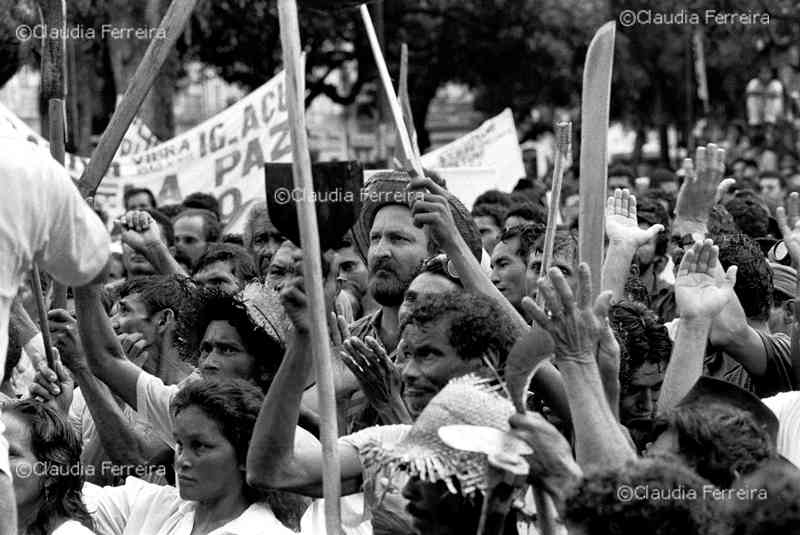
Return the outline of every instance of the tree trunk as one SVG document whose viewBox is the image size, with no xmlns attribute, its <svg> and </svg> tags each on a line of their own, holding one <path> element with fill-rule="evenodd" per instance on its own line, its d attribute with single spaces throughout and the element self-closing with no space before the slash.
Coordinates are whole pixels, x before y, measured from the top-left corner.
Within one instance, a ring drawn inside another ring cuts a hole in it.
<svg viewBox="0 0 800 535">
<path fill-rule="evenodd" d="M 638 168 L 638 166 L 641 162 L 643 155 L 643 148 L 647 139 L 647 130 L 640 124 L 636 126 L 634 144 L 631 161 L 634 168 Z"/>
<path fill-rule="evenodd" d="M 178 69 L 178 60 L 174 50 L 165 63 L 143 103 L 138 114 L 156 136 L 162 139 L 170 139 L 174 133 L 174 123 L 172 100 Z M 156 28 L 167 6 L 164 0 L 150 0 L 134 2 L 127 0 L 111 0 L 108 9 L 109 22 L 113 28 L 123 30 L 129 28 Z M 148 46 L 149 40 L 132 38 L 108 39 L 108 46 L 117 94 L 122 95 L 126 89 Z"/>
</svg>

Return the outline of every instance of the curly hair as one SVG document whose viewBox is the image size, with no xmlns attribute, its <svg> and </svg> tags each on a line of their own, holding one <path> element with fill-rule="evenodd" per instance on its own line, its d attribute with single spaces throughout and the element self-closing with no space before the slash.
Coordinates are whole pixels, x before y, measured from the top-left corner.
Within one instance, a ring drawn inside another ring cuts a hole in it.
<svg viewBox="0 0 800 535">
<path fill-rule="evenodd" d="M 686 405 L 675 409 L 664 417 L 667 428 L 677 432 L 679 455 L 698 474 L 721 488 L 729 488 L 738 476 L 749 474 L 755 470 L 764 462 L 777 457 L 768 432 L 756 422 L 750 413 L 726 404 L 712 402 Z M 664 427 L 662 422 L 659 427 Z"/>
<path fill-rule="evenodd" d="M 713 500 L 703 500 L 703 490 L 709 483 L 675 460 L 657 459 L 635 459 L 620 467 L 605 469 L 587 474 L 582 484 L 573 495 L 566 500 L 563 518 L 566 523 L 583 527 L 587 535 L 624 535 L 636 533 L 647 533 L 655 535 L 685 535 L 692 534 L 713 535 L 720 533 L 718 504 Z M 629 489 L 633 492 L 646 488 L 646 493 L 640 495 L 632 494 L 628 500 L 621 494 L 620 489 Z"/>
<path fill-rule="evenodd" d="M 769 232 L 769 220 L 770 214 L 763 206 L 755 202 L 752 198 L 735 197 L 725 204 L 726 210 L 730 213 L 741 232 L 754 239 L 765 237 Z"/>
<path fill-rule="evenodd" d="M 481 203 L 483 204 L 476 204 L 472 209 L 471 214 L 473 218 L 480 217 L 489 217 L 493 219 L 495 225 L 499 228 L 501 228 L 506 218 L 507 208 L 499 204 Z"/>
<path fill-rule="evenodd" d="M 756 471 L 737 483 L 736 487 L 740 489 L 756 489 L 763 491 L 762 495 L 755 495 L 760 499 L 753 499 L 748 492 L 741 496 L 734 494 L 734 498 L 726 503 L 732 529 L 730 535 L 771 535 L 777 533 L 789 533 L 800 524 L 800 473 L 797 468 L 784 462 L 772 461 L 766 463 Z"/>
<path fill-rule="evenodd" d="M 719 204 L 715 204 L 709 214 L 707 226 L 709 235 L 732 234 L 738 233 L 740 231 L 733 217 L 723 205 Z"/>
<path fill-rule="evenodd" d="M 646 363 L 661 363 L 666 364 L 669 360 L 673 345 L 665 326 L 658 322 L 656 314 L 641 303 L 630 301 L 621 301 L 610 308 L 609 315 L 609 320 L 620 347 L 620 386 L 623 393 L 628 390 L 632 377 L 636 370 Z"/>
<path fill-rule="evenodd" d="M 235 296 L 226 294 L 216 289 L 203 289 L 195 291 L 193 299 L 185 302 L 178 319 L 176 330 L 177 337 L 176 346 L 182 359 L 197 366 L 199 355 L 199 349 L 209 324 L 214 321 L 225 321 L 234 327 L 241 338 L 247 352 L 255 358 L 256 371 L 252 381 L 265 392 L 268 388 L 281 363 L 285 347 L 284 341 L 273 338 L 261 327 L 252 320 L 241 300 Z"/>
<path fill-rule="evenodd" d="M 713 241 L 719 248 L 719 260 L 725 270 L 732 265 L 738 266 L 737 278 L 734 289 L 748 319 L 763 320 L 768 319 L 773 300 L 773 275 L 766 258 L 758 244 L 746 235 L 739 233 L 712 236 Z"/>
<path fill-rule="evenodd" d="M 446 335 L 451 345 L 463 360 L 480 359 L 489 352 L 495 353 L 502 366 L 515 340 L 515 333 L 508 318 L 491 300 L 484 296 L 461 292 L 448 292 L 438 294 L 422 295 L 416 302 L 408 316 L 400 326 L 400 333 L 410 324 L 422 326 L 448 318 Z"/>
<path fill-rule="evenodd" d="M 260 390 L 246 381 L 233 379 L 205 379 L 188 382 L 173 398 L 170 409 L 173 418 L 190 406 L 194 406 L 202 410 L 208 417 L 216 422 L 222 434 L 234 449 L 238 466 L 245 464 L 252 434 L 264 397 Z M 299 520 L 309 502 L 293 494 L 280 491 L 261 492 L 245 483 L 244 496 L 252 502 L 267 501 L 280 521 L 292 527 L 299 527 Z"/>
<path fill-rule="evenodd" d="M 89 529 L 93 529 L 93 522 L 82 499 L 83 473 L 74 469 L 80 466 L 81 443 L 69 423 L 50 407 L 40 402 L 28 399 L 8 404 L 3 409 L 4 414 L 12 414 L 25 422 L 29 428 L 32 452 L 38 461 L 50 467 L 43 478 L 41 493 L 41 501 L 36 517 L 28 528 L 27 533 L 34 535 L 48 535 L 54 527 L 51 522 L 56 519 L 71 519 L 79 522 Z"/>
<path fill-rule="evenodd" d="M 542 235 L 545 229 L 543 226 L 537 223 L 531 223 L 529 224 L 515 225 L 503 231 L 500 236 L 499 242 L 507 242 L 514 238 L 519 238 L 519 246 L 515 253 L 518 256 L 527 264 L 530 255 L 535 249 L 536 244 Z"/>
</svg>

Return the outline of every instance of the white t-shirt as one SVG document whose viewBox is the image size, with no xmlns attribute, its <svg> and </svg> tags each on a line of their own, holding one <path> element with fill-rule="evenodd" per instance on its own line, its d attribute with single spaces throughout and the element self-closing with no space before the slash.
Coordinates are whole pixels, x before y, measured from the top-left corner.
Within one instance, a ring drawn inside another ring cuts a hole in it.
<svg viewBox="0 0 800 535">
<path fill-rule="evenodd" d="M 173 435 L 173 424 L 170 409 L 170 404 L 180 389 L 187 381 L 199 377 L 193 373 L 178 385 L 165 385 L 161 379 L 143 371 L 137 378 L 137 412 L 141 418 L 149 423 L 153 433 L 174 449 L 176 445 Z"/>
<path fill-rule="evenodd" d="M 772 397 L 761 399 L 779 419 L 779 427 L 777 439 L 777 447 L 778 453 L 784 456 L 792 463 L 800 468 L 800 391 L 794 391 L 780 393 Z"/>
<path fill-rule="evenodd" d="M 78 522 L 74 520 L 67 520 L 51 532 L 51 535 L 95 535 L 95 532 L 94 532 Z"/>
<path fill-rule="evenodd" d="M 74 286 L 85 284 L 95 278 L 106 265 L 109 255 L 110 237 L 100 219 L 84 201 L 65 169 L 60 165 L 42 148 L 4 132 L 0 134 L 0 183 L 3 193 L 0 203 L 0 371 L 4 368 L 7 347 L 10 307 L 21 283 L 36 260 L 41 268 L 63 284 Z M 7 446 L 0 423 L 0 469 L 8 474 Z"/>
<path fill-rule="evenodd" d="M 98 535 L 190 535 L 193 527 L 197 502 L 183 500 L 175 487 L 155 485 L 133 477 L 128 477 L 124 485 L 116 487 L 99 487 L 86 482 L 83 488 L 83 498 L 89 512 L 93 518 Z M 290 535 L 294 533 L 279 522 L 267 505 L 262 503 L 254 503 L 238 517 L 213 531 L 207 535 Z"/>
</svg>

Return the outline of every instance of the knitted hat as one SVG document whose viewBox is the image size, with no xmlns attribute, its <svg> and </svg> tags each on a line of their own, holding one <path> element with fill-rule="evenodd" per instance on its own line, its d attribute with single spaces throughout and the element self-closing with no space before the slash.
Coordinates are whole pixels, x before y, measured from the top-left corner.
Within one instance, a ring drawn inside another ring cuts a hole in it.
<svg viewBox="0 0 800 535">
<path fill-rule="evenodd" d="M 477 491 L 485 492 L 488 485 L 489 466 L 486 454 L 462 451 L 450 447 L 440 438 L 439 429 L 445 426 L 463 424 L 496 428 L 505 431 L 509 430 L 509 418 L 514 412 L 513 404 L 498 393 L 499 387 L 490 385 L 488 380 L 471 374 L 450 381 L 429 403 L 420 415 L 405 438 L 391 448 L 384 449 L 379 442 L 371 442 L 362 450 L 365 467 L 369 473 L 392 481 L 397 472 L 403 472 L 433 484 L 443 480 L 450 492 L 470 496 Z M 455 481 L 459 484 L 457 491 Z"/>
<path fill-rule="evenodd" d="M 783 293 L 792 298 L 795 294 L 797 283 L 797 273 L 795 269 L 791 267 L 776 263 L 770 262 L 769 264 L 773 274 L 773 283 L 774 289 Z"/>
<path fill-rule="evenodd" d="M 352 229 L 355 247 L 362 259 L 366 262 L 369 245 L 369 235 L 376 214 L 381 208 L 391 205 L 401 205 L 410 206 L 418 193 L 405 189 L 411 180 L 409 174 L 404 171 L 388 171 L 374 174 L 365 185 L 362 191 L 362 205 L 359 217 Z M 459 200 L 450 193 L 445 193 L 457 228 L 475 257 L 480 261 L 482 252 L 482 243 L 480 234 L 469 212 Z"/>
</svg>

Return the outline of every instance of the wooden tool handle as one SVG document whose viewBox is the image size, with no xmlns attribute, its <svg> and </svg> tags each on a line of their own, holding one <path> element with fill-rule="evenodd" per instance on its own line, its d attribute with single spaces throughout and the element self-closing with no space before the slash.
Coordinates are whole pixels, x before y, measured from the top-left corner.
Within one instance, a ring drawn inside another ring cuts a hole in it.
<svg viewBox="0 0 800 535">
<path fill-rule="evenodd" d="M 187 22 L 198 0 L 173 0 L 164 16 L 159 27 L 149 45 L 108 125 L 92 155 L 89 163 L 80 179 L 79 188 L 84 197 L 93 196 L 109 167 L 123 138 L 155 79 Z"/>
<path fill-rule="evenodd" d="M 323 452 L 323 489 L 326 531 L 330 535 L 338 535 L 341 530 L 339 498 L 341 493 L 341 480 L 338 447 L 337 417 L 332 365 L 326 316 L 318 225 L 313 193 L 314 189 L 304 112 L 304 70 L 301 65 L 299 24 L 295 0 L 278 0 L 280 31 L 286 80 L 285 84 L 293 152 L 293 174 L 295 188 L 304 192 L 303 198 L 296 203 L 303 256 L 303 270 L 311 317 L 312 349 L 316 363 L 317 381 L 319 393 L 321 426 L 320 436 Z"/>
</svg>

